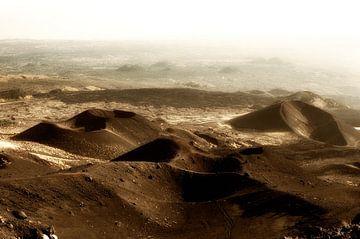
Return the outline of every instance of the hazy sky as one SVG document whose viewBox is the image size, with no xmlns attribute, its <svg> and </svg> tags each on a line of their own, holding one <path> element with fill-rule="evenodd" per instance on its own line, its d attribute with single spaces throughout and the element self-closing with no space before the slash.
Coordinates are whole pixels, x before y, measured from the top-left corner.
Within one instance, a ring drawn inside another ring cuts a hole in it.
<svg viewBox="0 0 360 239">
<path fill-rule="evenodd" d="M 311 53 L 313 58 L 320 57 L 317 61 L 336 61 L 335 57 L 339 57 L 342 62 L 358 69 L 360 61 L 360 0 L 355 0 L 0 0 L 0 39 L 28 38 L 35 39 L 70 39 L 105 40 L 180 40 L 210 42 L 223 41 L 227 42 L 252 44 L 258 49 L 259 47 L 300 49 L 299 53 Z"/>
<path fill-rule="evenodd" d="M 359 1 L 345 0 L 223 0 L 60 0 L 0 0 L 0 38 L 84 39 L 149 39 L 153 40 L 172 39 L 233 39 L 245 37 L 249 39 L 267 37 L 276 38 L 281 36 L 290 38 L 301 37 L 345 36 L 359 39 L 360 34 L 359 27 L 360 20 L 359 7 Z"/>
</svg>

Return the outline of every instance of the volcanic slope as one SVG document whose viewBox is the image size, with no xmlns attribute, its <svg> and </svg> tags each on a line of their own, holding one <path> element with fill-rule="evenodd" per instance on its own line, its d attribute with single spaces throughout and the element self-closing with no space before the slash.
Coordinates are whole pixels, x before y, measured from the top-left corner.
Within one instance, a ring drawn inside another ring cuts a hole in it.
<svg viewBox="0 0 360 239">
<path fill-rule="evenodd" d="M 262 183 L 246 175 L 234 172 L 226 172 L 210 173 L 190 171 L 175 167 L 163 162 L 133 162 L 113 161 L 51 173 L 47 173 L 43 176 L 0 180 L 0 193 L 7 196 L 1 201 L 0 212 L 8 222 L 13 224 L 13 229 L 4 228 L 4 236 L 15 234 L 22 238 L 35 238 L 32 234 L 33 229 L 40 228 L 46 224 L 54 224 L 59 238 L 231 238 L 241 236 L 247 239 L 250 233 L 241 229 L 244 222 L 251 220 L 262 220 L 255 225 L 263 225 L 268 228 L 273 224 L 275 215 L 282 220 L 293 220 L 305 222 L 319 221 L 321 216 L 325 211 L 319 207 L 292 195 L 271 189 Z M 275 238 L 275 235 L 291 233 L 296 227 L 289 228 L 281 227 L 268 230 L 269 238 Z M 14 210 L 23 210 L 28 216 L 28 221 L 15 220 L 6 208 Z M 290 206 L 282 207 L 277 205 L 285 201 Z M 268 214 L 271 219 L 263 221 Z M 261 238 L 259 233 L 255 238 Z"/>
<path fill-rule="evenodd" d="M 159 127 L 143 117 L 132 112 L 122 111 L 118 110 L 110 111 L 99 109 L 90 109 L 79 114 L 68 120 L 56 123 L 48 122 L 43 122 L 13 137 L 16 140 L 31 141 L 62 149 L 75 154 L 102 159 L 111 159 L 123 153 L 131 150 L 144 143 L 156 138 L 160 131 Z"/>
<path fill-rule="evenodd" d="M 360 139 L 360 133 L 351 126 L 333 116 L 333 115 L 316 107 L 300 101 L 285 101 L 267 107 L 243 116 L 240 116 L 229 121 L 230 125 L 234 128 L 239 130 L 244 129 L 249 129 L 267 132 L 288 131 L 293 132 L 300 136 L 310 139 L 333 145 L 342 146 L 358 146 Z"/>
<path fill-rule="evenodd" d="M 243 163 L 240 155 L 234 153 L 230 154 L 217 155 L 209 152 L 205 152 L 194 145 L 194 141 L 190 141 L 180 137 L 172 135 L 166 135 L 168 136 L 163 136 L 156 139 L 114 159 L 111 161 L 136 162 L 143 162 L 166 163 L 175 167 L 190 171 L 215 173 L 226 172 L 232 172 L 243 173 L 242 163 Z M 195 143 L 202 144 L 201 139 Z"/>
<path fill-rule="evenodd" d="M 310 225 L 332 226 L 338 224 L 342 219 L 351 220 L 359 210 L 358 187 L 330 184 L 321 180 L 298 166 L 296 161 L 280 156 L 271 148 L 239 150 L 232 147 L 226 148 L 212 148 L 205 150 L 207 142 L 185 130 L 168 129 L 162 132 L 162 136 L 143 143 L 131 151 L 119 154 L 110 161 L 80 166 L 60 171 L 27 154 L 15 154 L 11 152 L 2 155 L 2 163 L 0 183 L 0 195 L 4 195 L 0 201 L 0 213 L 6 226 L 0 226 L 0 238 L 18 237 L 23 238 L 36 238 L 33 233 L 48 225 L 53 225 L 59 238 L 140 238 L 179 239 L 202 238 L 206 239 L 229 238 L 275 238 L 297 235 Z M 96 121 L 89 123 L 89 116 L 85 117 L 85 123 L 80 120 L 76 123 L 78 116 L 62 123 L 62 127 L 69 129 L 81 127 L 81 133 L 96 132 L 104 126 Z M 24 211 L 28 217 L 26 221 L 15 217 L 13 211 Z M 26 174 L 22 174 L 20 170 L 27 170 Z"/>
</svg>

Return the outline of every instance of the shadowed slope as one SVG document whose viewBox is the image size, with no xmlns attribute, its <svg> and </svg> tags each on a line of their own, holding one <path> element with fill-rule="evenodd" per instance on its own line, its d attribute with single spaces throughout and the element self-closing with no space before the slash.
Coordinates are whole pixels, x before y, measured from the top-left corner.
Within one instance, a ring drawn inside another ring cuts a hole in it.
<svg viewBox="0 0 360 239">
<path fill-rule="evenodd" d="M 294 196 L 269 189 L 263 184 L 251 178 L 234 173 L 198 173 L 179 169 L 163 163 L 135 162 L 109 162 L 75 170 L 69 170 L 40 177 L 0 181 L 0 193 L 7 196 L 1 203 L 1 214 L 6 216 L 6 208 L 12 208 L 24 210 L 31 221 L 47 222 L 54 225 L 60 238 L 172 238 L 177 239 L 204 238 L 231 238 L 226 236 L 237 228 L 242 230 L 243 226 L 230 223 L 249 218 L 260 218 L 265 215 L 279 215 L 283 218 L 295 218 L 299 220 L 307 220 L 320 215 L 324 212 L 321 208 Z M 14 229 L 19 237 L 30 238 L 28 231 L 41 225 L 26 226 L 27 221 L 12 219 L 15 223 Z M 287 207 L 278 207 L 277 201 L 286 203 Z M 273 220 L 266 220 L 266 226 L 272 225 Z M 256 205 L 252 204 L 255 199 Z"/>
<path fill-rule="evenodd" d="M 121 197 L 126 201 L 133 204 L 136 209 L 142 212 L 149 221 L 154 221 L 166 227 L 178 228 L 189 233 L 188 236 L 183 236 L 178 238 L 189 238 L 192 226 L 205 233 L 197 238 L 226 238 L 227 223 L 229 219 L 237 224 L 233 229 L 241 231 L 235 235 L 244 235 L 245 230 L 241 224 L 249 218 L 255 219 L 267 215 L 280 215 L 286 220 L 293 217 L 300 221 L 314 218 L 318 220 L 325 211 L 319 207 L 292 195 L 270 189 L 264 184 L 250 177 L 233 172 L 219 173 L 203 173 L 190 171 L 177 168 L 165 163 L 133 162 L 112 162 L 95 166 L 88 169 L 88 173 L 92 175 L 95 179 L 100 178 Z M 211 225 L 214 233 L 224 225 L 226 230 L 215 236 L 205 228 L 197 226 L 205 219 Z M 122 172 L 121 179 L 113 177 Z M 273 224 L 274 218 L 268 221 Z M 177 238 L 174 234 L 172 238 Z"/>
<path fill-rule="evenodd" d="M 122 155 L 112 161 L 140 161 L 161 162 L 168 162 L 176 156 L 180 149 L 180 146 L 174 141 L 170 139 L 164 138 L 160 138 L 133 150 L 123 155 Z"/>
<path fill-rule="evenodd" d="M 356 146 L 360 140 L 360 134 L 352 127 L 334 117 L 329 113 L 318 108 L 300 101 L 285 101 L 248 114 L 246 115 L 235 118 L 229 121 L 233 128 L 238 129 L 253 129 L 267 132 L 284 131 L 291 131 L 306 138 L 307 138 L 334 145 L 345 146 Z"/>
<path fill-rule="evenodd" d="M 217 155 L 205 153 L 197 148 L 191 143 L 193 141 L 188 142 L 182 138 L 171 136 L 164 136 L 140 146 L 139 147 L 112 160 L 113 161 L 123 161 L 132 162 L 136 161 L 147 162 L 157 162 L 155 163 L 165 162 L 182 169 L 200 172 L 213 172 L 217 173 L 222 172 L 242 172 L 242 163 L 240 155 Z"/>
<path fill-rule="evenodd" d="M 252 129 L 262 131 L 287 131 L 291 130 L 291 129 L 284 120 L 281 113 L 281 103 L 278 103 L 251 113 L 233 119 L 229 121 L 232 127 L 239 129 Z"/>
</svg>

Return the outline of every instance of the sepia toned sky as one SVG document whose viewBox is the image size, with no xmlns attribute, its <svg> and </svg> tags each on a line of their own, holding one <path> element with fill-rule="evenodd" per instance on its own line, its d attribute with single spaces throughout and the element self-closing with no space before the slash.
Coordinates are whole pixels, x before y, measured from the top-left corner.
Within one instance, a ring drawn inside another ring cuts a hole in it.
<svg viewBox="0 0 360 239">
<path fill-rule="evenodd" d="M 130 40 L 149 41 L 170 40 L 196 42 L 222 42 L 228 44 L 242 44 L 249 48 L 253 47 L 260 51 L 264 49 L 298 49 L 297 55 L 304 54 L 304 59 L 323 62 L 330 61 L 337 64 L 348 65 L 359 71 L 360 55 L 360 1 L 356 0 L 0 0 L 0 39 L 57 39 L 80 40 Z"/>
<path fill-rule="evenodd" d="M 240 38 L 287 37 L 291 38 L 300 37 L 346 36 L 347 37 L 358 38 L 360 34 L 358 25 L 360 21 L 359 9 L 360 5 L 359 1 L 348 0 L 226 0 L 0 0 L 0 38 L 30 38 L 53 39 L 120 39 L 124 40 L 153 39 L 219 39 Z"/>
</svg>

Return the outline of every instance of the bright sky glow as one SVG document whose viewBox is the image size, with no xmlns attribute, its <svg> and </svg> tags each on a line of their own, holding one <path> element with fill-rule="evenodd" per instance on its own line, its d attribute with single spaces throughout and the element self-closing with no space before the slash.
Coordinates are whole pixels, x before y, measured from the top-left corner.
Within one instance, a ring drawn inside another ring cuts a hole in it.
<svg viewBox="0 0 360 239">
<path fill-rule="evenodd" d="M 270 50 L 277 53 L 284 52 L 289 56 L 295 56 L 313 62 L 351 67 L 359 72 L 360 66 L 360 1 L 356 0 L 0 0 L 0 39 L 46 39 L 89 40 L 123 40 L 154 41 L 171 40 L 206 43 L 216 43 L 241 46 L 245 49 L 254 49 L 260 52 Z"/>
<path fill-rule="evenodd" d="M 0 38 L 76 39 L 106 39 L 139 40 L 147 39 L 156 40 L 181 39 L 235 39 L 245 37 L 249 39 L 266 37 L 275 38 L 279 36 L 288 38 L 334 36 L 352 38 L 358 38 L 360 34 L 359 26 L 360 20 L 359 8 L 360 2 L 351 0 L 192 0 L 35 0 L 0 0 Z"/>
</svg>

